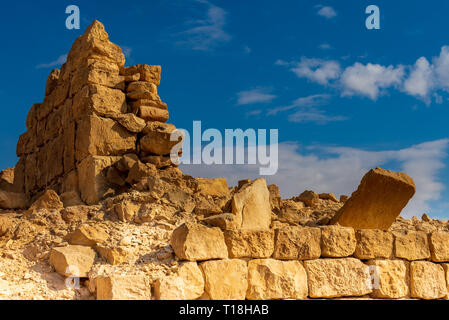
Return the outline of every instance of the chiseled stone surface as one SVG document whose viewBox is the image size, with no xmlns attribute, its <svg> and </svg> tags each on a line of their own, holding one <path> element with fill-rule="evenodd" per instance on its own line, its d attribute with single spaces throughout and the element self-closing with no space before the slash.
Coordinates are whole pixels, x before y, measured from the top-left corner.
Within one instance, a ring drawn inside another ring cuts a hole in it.
<svg viewBox="0 0 449 320">
<path fill-rule="evenodd" d="M 227 245 L 230 258 L 270 258 L 274 250 L 274 230 L 268 230 L 255 231 L 249 230 L 226 230 L 224 233 L 226 245 Z"/>
<path fill-rule="evenodd" d="M 308 294 L 307 274 L 301 262 L 299 261 L 282 261 L 271 259 L 255 259 L 248 262 L 248 284 L 247 299 L 252 300 L 264 300 L 287 299 L 306 299 Z"/>
<path fill-rule="evenodd" d="M 358 259 L 350 258 L 342 258 L 338 259 L 321 259 L 305 261 L 304 264 L 307 274 L 309 289 L 309 298 L 333 298 L 340 297 L 363 296 L 372 292 L 372 286 L 370 282 L 369 268 Z"/>
<path fill-rule="evenodd" d="M 359 230 L 356 232 L 357 244 L 354 254 L 356 258 L 365 260 L 368 259 L 373 259 L 380 258 L 387 259 L 392 258 L 393 254 L 394 242 L 394 238 L 393 234 L 387 231 L 374 229 L 366 229 L 362 230 Z"/>
<path fill-rule="evenodd" d="M 277 229 L 275 236 L 275 247 L 273 255 L 273 258 L 283 260 L 310 260 L 319 258 L 321 254 L 320 239 L 321 235 L 321 231 L 319 228 L 297 227 L 290 226 Z"/>
<path fill-rule="evenodd" d="M 423 299 L 438 299 L 446 297 L 447 293 L 447 289 L 446 278 L 443 266 L 427 261 L 415 261 L 411 262 L 410 269 L 411 297 Z"/>
<path fill-rule="evenodd" d="M 431 251 L 431 255 L 432 261 L 437 262 L 449 262 L 449 232 L 433 232 L 429 238 L 429 242 Z"/>
<path fill-rule="evenodd" d="M 325 226 L 321 228 L 321 256 L 325 257 L 329 257 L 338 258 L 351 256 L 354 252 L 356 248 L 357 243 L 355 235 L 355 232 L 353 228 L 336 226 Z"/>
<path fill-rule="evenodd" d="M 427 259 L 431 257 L 428 240 L 427 234 L 425 232 L 417 231 L 409 231 L 407 230 L 402 232 L 394 232 L 395 242 L 394 249 L 396 258 L 400 258 L 405 259 L 410 261 L 419 260 L 423 260 Z"/>
<path fill-rule="evenodd" d="M 201 263 L 200 266 L 203 272 L 205 280 L 205 291 L 211 300 L 243 300 L 245 299 L 248 286 L 248 270 L 246 261 L 238 259 L 231 259 L 227 260 L 212 260 Z"/>
<path fill-rule="evenodd" d="M 372 297 L 390 299 L 398 299 L 407 297 L 410 293 L 409 282 L 409 262 L 401 260 L 371 260 L 366 263 L 371 266 L 371 272 L 373 287 Z"/>
</svg>

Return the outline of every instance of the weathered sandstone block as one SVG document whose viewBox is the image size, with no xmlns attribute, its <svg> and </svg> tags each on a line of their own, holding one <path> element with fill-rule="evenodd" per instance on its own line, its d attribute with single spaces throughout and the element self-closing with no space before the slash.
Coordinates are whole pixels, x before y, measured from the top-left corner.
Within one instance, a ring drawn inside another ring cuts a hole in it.
<svg viewBox="0 0 449 320">
<path fill-rule="evenodd" d="M 89 156 L 80 163 L 78 167 L 78 181 L 82 200 L 89 205 L 97 204 L 111 190 L 108 182 L 107 182 L 105 169 L 113 165 L 120 160 L 120 157 L 111 157 Z"/>
<path fill-rule="evenodd" d="M 73 116 L 75 119 L 79 119 L 89 115 L 93 115 L 95 114 L 101 116 L 109 114 L 122 114 L 127 112 L 126 96 L 122 91 L 99 85 L 90 84 L 83 87 L 74 97 L 72 107 Z"/>
<path fill-rule="evenodd" d="M 311 207 L 316 205 L 319 201 L 319 195 L 313 191 L 308 190 L 306 191 L 305 191 L 300 195 L 293 200 L 297 201 L 300 201 L 304 203 L 308 206 Z"/>
<path fill-rule="evenodd" d="M 413 196 L 416 190 L 414 182 L 410 177 L 403 173 L 396 173 L 386 170 L 380 168 L 376 168 L 368 172 L 363 178 L 357 190 L 353 193 L 351 197 L 332 219 L 331 223 L 339 223 L 340 225 L 352 227 L 356 229 L 380 229 L 387 230 L 400 214 L 402 210 Z"/>
<path fill-rule="evenodd" d="M 330 226 L 321 227 L 321 255 L 324 257 L 332 257 L 337 258 L 351 256 L 354 252 L 356 248 L 357 243 L 354 229 L 348 227 Z"/>
<path fill-rule="evenodd" d="M 357 242 L 357 246 L 353 256 L 363 260 L 368 259 L 382 258 L 387 259 L 391 258 L 393 254 L 394 237 L 392 233 L 383 230 L 369 229 L 362 230 L 358 230 L 356 234 Z"/>
<path fill-rule="evenodd" d="M 405 259 L 410 261 L 417 260 L 422 260 L 427 259 L 431 257 L 428 240 L 427 234 L 423 232 L 415 231 L 409 231 L 407 230 L 402 232 L 394 232 L 395 241 L 394 249 L 395 247 L 395 254 L 396 258 L 400 258 Z"/>
<path fill-rule="evenodd" d="M 131 133 L 112 119 L 103 118 L 96 116 L 90 116 L 80 120 L 78 123 L 76 137 L 76 158 L 79 162 L 90 155 L 99 156 L 117 156 L 129 153 L 135 150 L 136 142 L 136 135 Z"/>
<path fill-rule="evenodd" d="M 434 232 L 430 235 L 429 240 L 431 252 L 432 261 L 437 262 L 448 262 L 449 260 L 449 233 L 445 232 L 440 232 L 436 231 L 438 232 Z"/>
<path fill-rule="evenodd" d="M 49 189 L 44 192 L 30 207 L 28 211 L 29 212 L 36 210 L 44 209 L 49 211 L 54 210 L 59 211 L 63 209 L 64 208 L 63 204 L 58 195 L 54 190 Z"/>
<path fill-rule="evenodd" d="M 161 300 L 194 300 L 199 298 L 203 295 L 205 284 L 202 272 L 196 262 L 185 262 L 180 265 L 177 274 L 160 278 L 156 281 L 154 289 L 156 299 Z"/>
<path fill-rule="evenodd" d="M 173 233 L 171 237 L 170 243 L 176 255 L 183 260 L 195 261 L 215 259 L 223 259 L 228 257 L 228 252 L 222 231 L 218 228 L 213 228 L 198 224 L 186 223 L 177 228 Z"/>
<path fill-rule="evenodd" d="M 265 179 L 257 179 L 243 186 L 234 196 L 232 200 L 232 213 L 236 215 L 237 220 L 241 225 L 241 230 L 257 230 L 268 229 L 271 223 L 271 205 L 269 199 L 269 193 Z"/>
<path fill-rule="evenodd" d="M 139 117 L 147 121 L 151 121 L 164 122 L 168 121 L 169 117 L 169 113 L 168 110 L 163 109 L 150 106 L 139 106 L 136 113 L 137 113 Z"/>
<path fill-rule="evenodd" d="M 409 283 L 409 263 L 402 260 L 371 260 L 366 263 L 372 267 L 373 290 L 372 297 L 378 298 L 397 299 L 408 297 L 410 291 L 408 283 Z"/>
<path fill-rule="evenodd" d="M 275 239 L 275 247 L 273 255 L 273 258 L 283 260 L 305 260 L 318 259 L 321 255 L 320 238 L 321 240 L 321 231 L 319 228 L 299 227 L 285 227 L 276 230 Z"/>
<path fill-rule="evenodd" d="M 425 261 L 415 261 L 411 262 L 410 269 L 411 293 L 412 297 L 423 299 L 437 299 L 445 297 L 447 293 L 446 279 L 443 267 L 440 265 Z"/>
<path fill-rule="evenodd" d="M 248 266 L 248 289 L 246 297 L 251 300 L 263 300 L 286 299 L 303 299 L 307 298 L 308 292 L 307 275 L 302 263 L 298 261 L 281 261 L 270 259 L 257 259 L 249 261 Z"/>
<path fill-rule="evenodd" d="M 111 276 L 100 276 L 95 279 L 97 294 L 97 300 L 151 300 L 151 287 L 150 285 L 143 275 L 113 275 Z"/>
<path fill-rule="evenodd" d="M 228 230 L 224 232 L 226 245 L 227 245 L 230 258 L 270 258 L 274 250 L 274 231 L 270 230 L 255 231 L 251 230 Z"/>
<path fill-rule="evenodd" d="M 158 155 L 168 155 L 171 153 L 171 149 L 179 142 L 170 140 L 172 132 L 176 130 L 174 125 L 155 122 L 148 122 L 146 127 L 143 132 L 145 134 L 140 141 L 140 146 L 142 151 L 153 154 Z"/>
<path fill-rule="evenodd" d="M 372 292 L 368 267 L 359 260 L 352 258 L 344 258 L 342 259 L 322 259 L 305 261 L 304 266 L 307 273 L 309 289 L 309 296 L 312 298 L 328 298 L 356 296 L 362 296 Z"/>
<path fill-rule="evenodd" d="M 130 75 L 138 73 L 140 74 L 140 81 L 144 81 L 148 82 L 153 83 L 157 86 L 159 86 L 161 77 L 161 67 L 159 66 L 153 66 L 142 64 L 144 65 L 136 65 L 124 68 L 122 68 L 121 73 L 123 75 Z"/>
<path fill-rule="evenodd" d="M 88 225 L 83 225 L 77 229 L 73 232 L 67 235 L 66 240 L 72 245 L 77 245 L 93 247 L 101 243 L 105 243 L 109 237 L 108 233 L 99 227 L 92 226 Z"/>
<path fill-rule="evenodd" d="M 119 265 L 124 263 L 127 262 L 129 252 L 123 247 L 112 247 L 107 245 L 97 244 L 95 248 L 96 250 L 103 259 L 107 262 L 112 265 Z"/>
<path fill-rule="evenodd" d="M 278 212 L 280 210 L 281 206 L 281 197 L 280 190 L 278 186 L 273 184 L 274 185 L 268 185 L 268 188 L 270 196 L 270 202 L 272 209 L 272 211 Z"/>
<path fill-rule="evenodd" d="M 49 261 L 51 265 L 55 268 L 56 272 L 64 276 L 69 277 L 87 277 L 88 273 L 91 269 L 94 262 L 96 256 L 95 252 L 92 248 L 84 246 L 69 246 L 65 247 L 61 247 L 53 248 L 50 253 Z"/>
<path fill-rule="evenodd" d="M 198 192 L 204 195 L 217 196 L 217 197 L 222 196 L 226 196 L 229 194 L 229 190 L 227 182 L 225 178 L 210 179 L 202 178 L 198 178 L 196 179 L 197 185 L 197 192 Z"/>
<path fill-rule="evenodd" d="M 245 299 L 248 286 L 248 271 L 247 264 L 245 261 L 237 259 L 232 259 L 230 260 L 223 260 L 207 261 L 200 264 L 200 266 L 203 272 L 205 280 L 205 292 L 207 293 L 211 300 L 243 300 Z"/>
</svg>

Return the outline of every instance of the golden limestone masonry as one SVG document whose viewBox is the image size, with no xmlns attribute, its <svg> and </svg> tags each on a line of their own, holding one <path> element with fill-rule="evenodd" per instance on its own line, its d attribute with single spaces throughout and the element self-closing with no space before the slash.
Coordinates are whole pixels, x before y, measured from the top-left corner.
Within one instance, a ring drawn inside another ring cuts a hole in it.
<svg viewBox="0 0 449 320">
<path fill-rule="evenodd" d="M 177 128 L 167 122 L 169 118 L 167 106 L 157 94 L 162 72 L 159 66 L 140 65 L 125 67 L 125 58 L 120 48 L 111 42 L 102 24 L 95 20 L 74 43 L 63 66 L 49 74 L 43 103 L 32 106 L 26 119 L 27 132 L 21 136 L 17 145 L 18 164 L 0 173 L 0 299 L 75 299 L 204 300 L 234 299 L 241 300 L 300 299 L 449 299 L 449 223 L 427 217 L 406 220 L 399 215 L 415 193 L 415 185 L 411 177 L 379 168 L 369 171 L 351 197 L 307 191 L 289 199 L 282 199 L 277 185 L 268 185 L 265 179 L 243 180 L 231 188 L 225 179 L 195 178 L 184 174 L 171 163 L 169 155 L 174 142 L 170 141 L 170 134 Z"/>
</svg>

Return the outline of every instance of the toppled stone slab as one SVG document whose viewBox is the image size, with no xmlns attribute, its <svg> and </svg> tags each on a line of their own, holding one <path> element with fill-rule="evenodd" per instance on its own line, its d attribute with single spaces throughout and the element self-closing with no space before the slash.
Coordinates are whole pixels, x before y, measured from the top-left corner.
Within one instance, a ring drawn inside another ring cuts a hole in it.
<svg viewBox="0 0 449 320">
<path fill-rule="evenodd" d="M 113 275 L 111 276 L 101 276 L 96 278 L 97 300 L 151 300 L 151 287 L 143 275 Z"/>
<path fill-rule="evenodd" d="M 83 225 L 77 229 L 73 232 L 67 235 L 66 240 L 72 245 L 78 245 L 85 246 L 94 247 L 98 244 L 104 243 L 109 239 L 109 234 L 99 227 L 87 225 Z"/>
<path fill-rule="evenodd" d="M 410 177 L 403 173 L 396 173 L 386 170 L 380 168 L 376 168 L 368 172 L 363 178 L 357 190 L 352 195 L 350 199 L 346 201 L 344 206 L 340 209 L 331 221 L 332 224 L 338 223 L 344 226 L 352 227 L 356 229 L 380 229 L 385 230 L 389 228 L 415 193 L 416 189 L 414 182 Z"/>
<path fill-rule="evenodd" d="M 196 262 L 185 262 L 180 265 L 177 274 L 164 277 L 158 279 L 155 284 L 154 289 L 156 299 L 161 300 L 194 300 L 199 298 L 203 295 L 205 283 L 202 272 Z"/>
<path fill-rule="evenodd" d="M 301 262 L 297 261 L 281 261 L 270 259 L 257 259 L 249 261 L 248 266 L 248 289 L 246 297 L 250 300 L 266 300 L 289 299 L 306 299 L 308 294 L 308 288 L 306 272 Z"/>
<path fill-rule="evenodd" d="M 320 247 L 321 231 L 319 228 L 300 227 L 285 227 L 276 230 L 275 237 L 275 247 L 273 255 L 273 258 L 283 260 L 305 260 L 318 259 L 321 255 L 321 245 Z"/>
<path fill-rule="evenodd" d="M 245 299 L 248 286 L 248 271 L 247 264 L 244 260 L 236 259 L 232 259 L 228 260 L 221 260 L 207 261 L 200 264 L 200 266 L 203 272 L 205 280 L 205 291 L 211 300 L 243 300 Z"/>
<path fill-rule="evenodd" d="M 354 254 L 355 257 L 363 260 L 380 258 L 389 259 L 393 257 L 394 238 L 393 234 L 387 231 L 382 230 L 370 229 L 366 229 L 362 230 L 358 230 L 356 234 L 357 241 L 357 245 Z"/>
<path fill-rule="evenodd" d="M 50 253 L 49 262 L 55 269 L 59 274 L 68 277 L 87 277 L 88 273 L 91 269 L 93 265 L 96 256 L 95 252 L 92 248 L 84 246 L 72 245 L 74 246 L 61 247 L 53 248 Z"/>
<path fill-rule="evenodd" d="M 372 292 L 368 267 L 359 260 L 352 258 L 344 258 L 342 259 L 322 259 L 306 261 L 303 263 L 307 273 L 309 288 L 309 297 L 314 298 L 320 298 L 353 297 L 366 295 Z"/>
<path fill-rule="evenodd" d="M 175 253 L 181 260 L 196 261 L 215 259 L 224 259 L 228 257 L 228 251 L 225 242 L 223 233 L 219 228 L 213 227 L 208 227 L 200 224 L 186 223 L 176 229 L 171 236 L 170 243 Z"/>
<path fill-rule="evenodd" d="M 257 179 L 243 186 L 234 196 L 232 200 L 232 213 L 236 215 L 237 220 L 241 227 L 242 230 L 258 230 L 269 229 L 271 222 L 271 206 L 269 198 L 269 193 L 265 179 Z"/>
<path fill-rule="evenodd" d="M 447 290 L 445 273 L 443 267 L 440 265 L 425 261 L 415 261 L 411 262 L 410 269 L 411 297 L 425 299 L 439 299 L 445 297 L 447 294 Z"/>
<path fill-rule="evenodd" d="M 354 229 L 349 227 L 329 226 L 321 227 L 321 256 L 326 257 L 340 258 L 350 256 L 354 253 L 357 243 Z"/>
<path fill-rule="evenodd" d="M 270 258 L 274 250 L 274 231 L 270 230 L 255 231 L 231 230 L 224 231 L 226 245 L 227 245 L 230 258 Z"/>
</svg>

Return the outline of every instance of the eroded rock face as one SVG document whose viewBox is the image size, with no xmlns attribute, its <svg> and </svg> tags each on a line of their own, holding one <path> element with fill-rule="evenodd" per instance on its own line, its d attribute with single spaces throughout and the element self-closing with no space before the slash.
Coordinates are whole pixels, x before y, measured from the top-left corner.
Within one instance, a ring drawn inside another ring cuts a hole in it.
<svg viewBox="0 0 449 320">
<path fill-rule="evenodd" d="M 429 236 L 429 241 L 431 252 L 432 261 L 437 262 L 445 262 L 449 261 L 449 233 L 445 232 L 434 232 Z"/>
<path fill-rule="evenodd" d="M 312 298 L 336 298 L 334 297 L 362 296 L 372 292 L 371 284 L 367 283 L 370 279 L 368 267 L 359 260 L 352 258 L 346 258 L 342 259 L 322 259 L 306 261 L 304 263 L 307 274 L 309 286 L 309 296 Z"/>
<path fill-rule="evenodd" d="M 354 256 L 360 259 L 370 259 L 381 258 L 388 259 L 393 256 L 393 249 L 394 239 L 393 234 L 387 231 L 382 230 L 370 229 L 363 230 L 358 230 L 356 234 L 357 242 L 357 246 L 354 253 Z"/>
<path fill-rule="evenodd" d="M 394 232 L 395 240 L 395 257 L 405 259 L 410 261 L 417 260 L 422 260 L 427 259 L 431 257 L 428 240 L 427 234 L 423 232 L 415 231 L 405 231 L 401 232 Z"/>
<path fill-rule="evenodd" d="M 357 243 L 355 235 L 354 229 L 348 227 L 330 226 L 321 227 L 321 255 L 324 257 L 333 257 L 335 258 L 351 256 L 354 252 L 356 248 Z"/>
<path fill-rule="evenodd" d="M 28 207 L 28 201 L 27 196 L 23 193 L 19 193 L 4 191 L 0 190 L 0 208 L 3 209 L 24 209 Z"/>
<path fill-rule="evenodd" d="M 248 284 L 247 299 L 254 300 L 296 299 L 298 300 L 306 298 L 308 294 L 307 275 L 302 263 L 298 261 L 282 261 L 270 259 L 258 259 L 252 260 L 248 263 Z"/>
<path fill-rule="evenodd" d="M 274 232 L 271 230 L 254 231 L 236 230 L 228 230 L 224 232 L 226 245 L 227 245 L 230 258 L 270 258 L 274 250 Z"/>
<path fill-rule="evenodd" d="M 389 228 L 415 193 L 416 189 L 414 182 L 410 177 L 403 173 L 396 173 L 379 168 L 367 172 L 357 190 L 353 193 L 351 197 L 334 217 L 331 222 L 357 229 L 380 229 L 385 230 Z"/>
<path fill-rule="evenodd" d="M 290 227 L 285 227 L 276 230 L 275 241 L 275 247 L 273 255 L 273 258 L 283 260 L 305 260 L 318 259 L 321 255 L 321 248 L 320 244 L 321 234 L 321 230 L 318 228 Z"/>
</svg>

